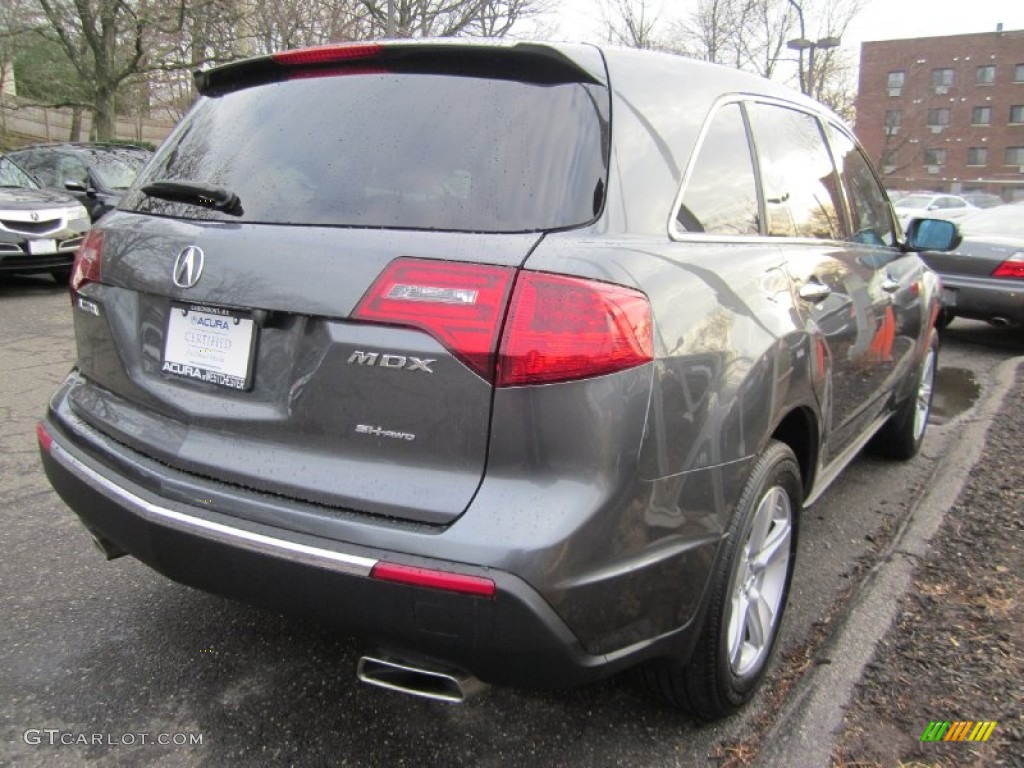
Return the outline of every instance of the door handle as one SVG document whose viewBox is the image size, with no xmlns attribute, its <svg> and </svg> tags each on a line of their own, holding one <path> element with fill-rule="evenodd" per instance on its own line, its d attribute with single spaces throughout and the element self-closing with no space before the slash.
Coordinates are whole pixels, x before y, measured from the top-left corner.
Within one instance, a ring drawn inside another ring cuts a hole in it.
<svg viewBox="0 0 1024 768">
<path fill-rule="evenodd" d="M 827 298 L 832 292 L 830 287 L 815 278 L 812 278 L 801 286 L 798 293 L 801 299 L 810 302 L 817 303 Z"/>
<path fill-rule="evenodd" d="M 891 276 L 886 274 L 886 278 L 882 282 L 880 288 L 887 293 L 893 293 L 900 289 L 900 283 Z"/>
</svg>

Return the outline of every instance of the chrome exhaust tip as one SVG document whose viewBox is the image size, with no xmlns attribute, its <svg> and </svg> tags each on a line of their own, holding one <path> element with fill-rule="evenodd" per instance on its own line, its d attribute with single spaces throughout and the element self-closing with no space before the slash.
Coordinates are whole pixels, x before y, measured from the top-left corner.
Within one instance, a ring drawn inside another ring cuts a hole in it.
<svg viewBox="0 0 1024 768">
<path fill-rule="evenodd" d="M 379 656 L 363 656 L 358 661 L 356 673 L 359 680 L 367 684 L 431 700 L 452 703 L 462 703 L 469 697 L 486 689 L 487 685 L 470 674 L 460 670 L 432 667 L 416 662 L 383 655 Z"/>
</svg>

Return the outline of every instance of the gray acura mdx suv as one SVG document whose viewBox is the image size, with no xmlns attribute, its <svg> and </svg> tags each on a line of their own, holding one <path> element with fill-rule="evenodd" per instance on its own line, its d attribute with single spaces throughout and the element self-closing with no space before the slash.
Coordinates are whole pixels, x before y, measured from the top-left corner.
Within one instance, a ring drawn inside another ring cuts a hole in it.
<svg viewBox="0 0 1024 768">
<path fill-rule="evenodd" d="M 851 135 L 834 115 L 792 91 L 736 71 L 666 55 L 582 46 L 442 42 L 333 45 L 255 58 L 196 73 L 201 97 L 122 200 L 90 233 L 77 258 L 71 286 L 79 362 L 52 399 L 39 431 L 43 463 L 51 482 L 110 558 L 128 553 L 184 584 L 329 620 L 369 644 L 357 672 L 366 681 L 441 699 L 460 699 L 475 683 L 563 686 L 639 665 L 653 691 L 705 718 L 727 715 L 750 698 L 772 653 L 792 576 L 801 513 L 870 439 L 898 459 L 913 456 L 924 436 L 936 363 L 940 285 L 900 233 L 880 182 Z M 928 221 L 931 247 L 949 247 L 956 237 L 954 225 Z"/>
</svg>

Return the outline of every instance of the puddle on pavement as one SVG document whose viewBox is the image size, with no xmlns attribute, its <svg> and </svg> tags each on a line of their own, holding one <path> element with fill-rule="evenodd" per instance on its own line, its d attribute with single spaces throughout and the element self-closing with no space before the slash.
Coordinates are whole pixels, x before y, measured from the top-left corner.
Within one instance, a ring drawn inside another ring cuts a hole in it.
<svg viewBox="0 0 1024 768">
<path fill-rule="evenodd" d="M 971 370 L 952 367 L 941 368 L 937 372 L 930 421 L 935 424 L 944 424 L 963 413 L 977 402 L 980 394 L 980 386 Z"/>
</svg>

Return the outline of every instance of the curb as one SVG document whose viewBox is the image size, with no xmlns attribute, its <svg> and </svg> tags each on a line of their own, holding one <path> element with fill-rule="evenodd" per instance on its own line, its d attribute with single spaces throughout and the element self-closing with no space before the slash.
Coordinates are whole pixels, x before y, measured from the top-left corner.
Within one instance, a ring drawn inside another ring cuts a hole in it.
<svg viewBox="0 0 1024 768">
<path fill-rule="evenodd" d="M 866 665 L 874 658 L 876 647 L 892 626 L 899 610 L 900 598 L 909 589 L 918 559 L 927 551 L 930 539 L 938 530 L 983 451 L 987 433 L 1014 382 L 1024 356 L 1003 361 L 996 370 L 991 393 L 979 405 L 974 414 L 959 422 L 963 429 L 930 473 L 927 490 L 910 511 L 882 559 L 869 572 L 852 600 L 845 616 L 816 654 L 818 664 L 802 677 L 763 738 L 755 765 L 819 768 L 830 764 L 835 741 L 841 731 L 845 714 Z"/>
</svg>

